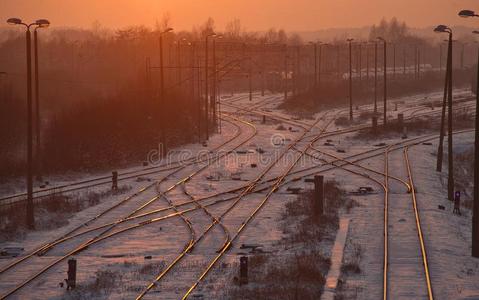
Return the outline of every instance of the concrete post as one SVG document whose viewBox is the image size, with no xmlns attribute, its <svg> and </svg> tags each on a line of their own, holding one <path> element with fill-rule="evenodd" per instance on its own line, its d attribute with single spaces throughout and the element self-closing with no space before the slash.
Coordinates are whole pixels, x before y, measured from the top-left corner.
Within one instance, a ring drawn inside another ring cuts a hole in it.
<svg viewBox="0 0 479 300">
<path fill-rule="evenodd" d="M 67 290 L 73 290 L 76 286 L 76 276 L 77 264 L 76 259 L 72 259 L 74 258 L 68 260 L 68 269 L 67 276 L 68 274 L 68 279 L 66 279 L 67 286 Z"/>
<path fill-rule="evenodd" d="M 244 256 L 240 257 L 240 279 L 239 281 L 240 285 L 248 284 L 248 258 L 247 256 Z"/>
<path fill-rule="evenodd" d="M 315 209 L 315 213 L 319 215 L 322 215 L 324 211 L 324 176 L 319 175 L 315 175 L 314 180 L 315 188 L 314 199 L 315 203 L 314 207 Z"/>
</svg>

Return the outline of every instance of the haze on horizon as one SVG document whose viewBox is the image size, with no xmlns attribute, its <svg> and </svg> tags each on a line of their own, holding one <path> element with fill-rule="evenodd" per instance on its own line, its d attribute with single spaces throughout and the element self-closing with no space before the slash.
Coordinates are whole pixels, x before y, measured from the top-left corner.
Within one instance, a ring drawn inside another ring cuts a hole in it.
<svg viewBox="0 0 479 300">
<path fill-rule="evenodd" d="M 457 12 L 461 9 L 478 9 L 478 0 L 310 0 L 200 0 L 100 0 L 44 0 L 40 1 L 24 0 L 0 0 L 0 19 L 5 20 L 10 17 L 18 17 L 28 20 L 47 18 L 51 21 L 53 26 L 82 27 L 87 28 L 97 21 L 104 26 L 112 28 L 119 28 L 132 25 L 145 25 L 151 27 L 166 13 L 170 13 L 172 25 L 178 30 L 190 30 L 193 26 L 203 23 L 209 16 L 214 19 L 218 28 L 223 28 L 228 21 L 237 18 L 247 30 L 256 31 L 265 30 L 272 27 L 285 29 L 291 31 L 308 31 L 331 28 L 346 28 L 367 26 L 376 23 L 383 18 L 389 19 L 395 17 L 413 27 L 423 27 L 440 24 L 471 26 L 471 22 L 457 18 Z"/>
</svg>

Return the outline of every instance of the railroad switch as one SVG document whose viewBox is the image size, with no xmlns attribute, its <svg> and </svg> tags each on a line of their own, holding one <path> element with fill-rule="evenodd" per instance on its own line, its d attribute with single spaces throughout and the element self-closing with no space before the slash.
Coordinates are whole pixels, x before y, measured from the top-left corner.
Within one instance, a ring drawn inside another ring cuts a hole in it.
<svg viewBox="0 0 479 300">
<path fill-rule="evenodd" d="M 112 190 L 118 190 L 118 173 L 117 171 L 113 171 L 112 174 Z"/>
</svg>

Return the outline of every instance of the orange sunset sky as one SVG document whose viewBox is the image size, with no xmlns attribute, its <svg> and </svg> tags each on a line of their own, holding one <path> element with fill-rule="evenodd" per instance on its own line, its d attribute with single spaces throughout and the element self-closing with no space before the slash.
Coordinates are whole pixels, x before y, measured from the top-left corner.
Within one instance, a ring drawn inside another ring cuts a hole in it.
<svg viewBox="0 0 479 300">
<path fill-rule="evenodd" d="M 217 28 L 222 29 L 226 22 L 234 18 L 240 19 L 247 30 L 263 30 L 273 27 L 299 31 L 329 28 L 359 27 L 376 23 L 383 17 L 388 19 L 394 16 L 405 21 L 412 27 L 423 27 L 442 23 L 450 25 L 474 25 L 470 20 L 463 20 L 457 17 L 458 9 L 468 9 L 479 10 L 479 0 L 0 0 L 0 18 L 3 20 L 9 17 L 17 16 L 26 20 L 33 20 L 39 18 L 48 18 L 55 26 L 70 26 L 89 27 L 97 19 L 102 25 L 114 28 L 142 24 L 152 27 L 165 12 L 170 12 L 172 24 L 177 30 L 188 29 L 203 22 L 210 16 L 215 19 Z"/>
</svg>

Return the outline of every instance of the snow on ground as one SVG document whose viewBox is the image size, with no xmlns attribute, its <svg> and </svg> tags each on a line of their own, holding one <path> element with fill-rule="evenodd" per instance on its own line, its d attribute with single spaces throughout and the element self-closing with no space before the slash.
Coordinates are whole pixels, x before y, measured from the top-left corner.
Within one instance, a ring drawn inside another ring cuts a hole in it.
<svg viewBox="0 0 479 300">
<path fill-rule="evenodd" d="M 264 104 L 257 114 L 248 114 L 238 117 L 249 125 L 226 116 L 221 135 L 213 135 L 205 148 L 199 144 L 186 145 L 173 151 L 172 161 L 198 156 L 238 135 L 237 139 L 223 147 L 219 153 L 210 152 L 210 166 L 205 162 L 147 175 L 153 181 L 139 182 L 134 178 L 121 183 L 133 187 L 127 194 L 106 198 L 98 205 L 77 213 L 70 221 L 69 225 L 55 230 L 31 233 L 22 241 L 0 243 L 0 248 L 13 245 L 24 247 L 27 254 L 43 243 L 55 239 L 114 204 L 149 184 L 153 186 L 87 227 L 91 228 L 127 217 L 134 210 L 151 199 L 151 204 L 136 214 L 164 209 L 158 213 L 119 224 L 110 232 L 124 229 L 154 217 L 164 217 L 168 219 L 133 229 L 96 243 L 75 256 L 78 260 L 78 282 L 84 289 L 100 278 L 97 272 L 111 271 L 110 277 L 120 276 L 108 292 L 110 299 L 134 298 L 169 264 L 180 254 L 189 241 L 203 235 L 213 220 L 209 214 L 219 217 L 229 208 L 233 209 L 221 219 L 221 225 L 215 225 L 211 230 L 147 296 L 147 298 L 179 299 L 194 282 L 223 245 L 227 236 L 233 237 L 244 221 L 265 198 L 265 193 L 253 193 L 238 199 L 241 192 L 229 193 L 202 200 L 203 209 L 194 203 L 182 205 L 190 199 L 184 192 L 198 199 L 243 186 L 252 181 L 312 124 L 315 120 L 299 120 L 273 108 L 283 100 L 281 95 L 255 96 L 252 102 L 244 94 L 222 100 L 247 109 Z M 470 214 L 466 212 L 460 217 L 452 215 L 451 205 L 445 198 L 445 188 L 440 175 L 434 172 L 436 144 L 412 146 L 410 152 L 413 175 L 416 183 L 419 208 L 429 259 L 433 289 L 437 299 L 455 299 L 479 297 L 479 260 L 470 258 Z M 333 179 L 339 182 L 345 190 L 352 192 L 361 186 L 372 186 L 376 192 L 368 195 L 349 195 L 360 205 L 340 217 L 350 219 L 347 243 L 361 244 L 362 254 L 360 264 L 361 274 L 350 277 L 346 288 L 359 288 L 358 299 L 380 298 L 382 294 L 383 221 L 384 195 L 381 185 L 370 179 L 384 182 L 384 176 L 353 166 L 346 166 L 348 170 L 368 174 L 369 178 L 357 175 L 338 168 L 325 172 L 326 179 Z M 411 198 L 403 183 L 390 178 L 390 261 L 389 290 L 393 298 L 417 299 L 425 297 L 421 259 L 417 241 Z M 209 298 L 217 298 L 237 273 L 239 256 L 246 253 L 241 244 L 261 244 L 264 251 L 275 253 L 275 246 L 283 237 L 279 224 L 285 204 L 295 197 L 285 190 L 290 186 L 311 189 L 313 184 L 302 181 L 294 181 L 284 186 L 268 200 L 259 213 L 238 237 L 225 256 L 193 293 Z M 366 159 L 360 153 L 377 148 L 369 142 L 352 139 L 354 132 L 328 138 L 331 145 L 325 145 L 326 139 L 320 139 L 313 148 L 341 157 L 360 155 L 353 159 L 362 158 L 361 165 L 383 173 L 384 157 L 379 149 L 377 157 Z M 97 230 L 55 247 L 45 256 L 37 257 L 15 270 L 0 275 L 0 295 L 67 252 L 101 232 Z M 37 299 L 70 297 L 58 285 L 66 276 L 66 262 L 63 261 L 15 295 L 18 299 L 30 298 Z M 423 103 L 442 99 L 442 92 L 390 100 L 398 103 L 398 111 L 393 104 L 389 106 L 389 115 L 395 119 L 398 113 L 410 114 L 431 111 Z M 270 169 L 264 179 L 272 179 L 284 173 L 298 157 L 298 151 L 289 151 L 281 161 Z M 389 163 L 391 175 L 406 181 L 407 177 L 401 149 L 390 154 Z M 322 170 L 331 169 L 327 164 L 306 158 L 292 169 L 298 172 L 315 164 Z M 346 109 L 315 115 L 324 117 L 309 134 L 318 134 L 336 112 L 347 113 Z M 169 201 L 179 210 L 192 209 L 183 215 L 188 222 L 170 214 Z M 462 134 L 455 137 L 455 143 L 462 147 L 471 143 L 471 135 Z M 392 136 L 382 142 L 389 145 L 401 141 L 401 136 Z M 312 142 L 310 138 L 298 143 L 297 149 L 303 150 Z M 371 109 L 371 105 L 358 107 L 355 117 Z M 328 127 L 328 132 L 350 126 L 333 124 Z M 68 178 L 59 178 L 54 184 L 73 182 Z M 15 259 L 1 259 L 0 267 L 5 266 Z M 322 154 L 321 158 L 331 162 L 335 158 Z M 165 197 L 155 199 L 159 191 L 166 192 Z M 102 294 L 94 293 L 87 298 L 102 298 Z M 180 185 L 180 180 L 193 174 L 192 178 Z M 21 191 L 17 185 L 3 189 Z M 438 210 L 438 203 L 446 206 L 446 211 Z M 225 105 L 224 109 L 230 113 L 236 110 Z M 134 167 L 119 172 L 138 170 L 142 168 Z M 266 116 L 266 124 L 262 124 L 262 111 Z M 468 91 L 458 91 L 462 98 Z M 279 116 L 280 120 L 273 120 L 272 115 Z M 155 180 L 162 180 L 158 186 L 154 184 Z M 280 124 L 286 130 L 278 130 Z M 109 188 L 102 186 L 94 190 Z"/>
</svg>

